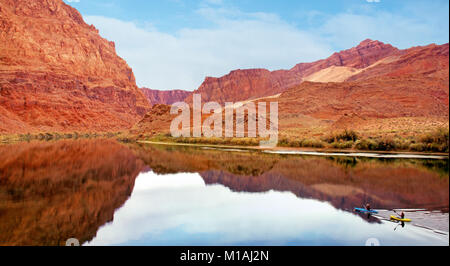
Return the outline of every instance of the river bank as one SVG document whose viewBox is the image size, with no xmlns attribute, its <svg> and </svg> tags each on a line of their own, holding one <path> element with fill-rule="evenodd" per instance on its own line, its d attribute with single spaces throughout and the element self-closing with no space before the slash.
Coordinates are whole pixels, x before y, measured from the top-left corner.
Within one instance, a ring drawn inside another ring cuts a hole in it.
<svg viewBox="0 0 450 266">
<path fill-rule="evenodd" d="M 272 148 L 253 146 L 225 145 L 199 144 L 166 142 L 148 141 L 137 141 L 137 143 L 170 146 L 181 146 L 205 148 L 217 149 L 221 149 L 225 151 L 236 151 L 249 150 L 262 151 L 268 153 L 284 154 L 289 155 L 289 154 L 306 155 L 329 156 L 342 156 L 361 157 L 384 158 L 410 158 L 433 159 L 449 159 L 449 153 L 412 152 L 390 151 L 380 151 L 376 153 L 369 151 L 349 149 L 345 150 L 341 149 L 311 148 L 276 147 Z"/>
<path fill-rule="evenodd" d="M 166 136 L 156 136 L 149 139 L 140 139 L 123 132 L 105 132 L 101 133 L 95 132 L 74 132 L 72 133 L 49 133 L 27 134 L 20 134 L 0 135 L 0 145 L 4 145 L 16 143 L 38 141 L 49 141 L 85 139 L 115 139 L 121 142 L 130 143 L 142 143 L 164 145 L 206 147 L 221 149 L 236 149 L 259 150 L 264 150 L 268 152 L 284 154 L 325 155 L 333 154 L 338 156 L 341 154 L 345 155 L 354 154 L 351 156 L 379 157 L 383 155 L 401 155 L 405 157 L 416 158 L 417 156 L 447 158 L 449 157 L 448 148 L 445 148 L 446 152 L 438 152 L 431 150 L 417 150 L 397 149 L 393 146 L 387 150 L 373 149 L 369 146 L 362 149 L 358 149 L 358 143 L 366 141 L 364 140 L 353 141 L 354 145 L 342 146 L 335 146 L 334 142 L 329 145 L 312 145 L 318 142 L 312 142 L 304 147 L 297 145 L 287 145 L 290 143 L 280 139 L 277 147 L 272 148 L 260 147 L 259 144 L 260 139 L 254 138 L 237 138 L 229 139 L 207 138 L 174 138 Z"/>
</svg>

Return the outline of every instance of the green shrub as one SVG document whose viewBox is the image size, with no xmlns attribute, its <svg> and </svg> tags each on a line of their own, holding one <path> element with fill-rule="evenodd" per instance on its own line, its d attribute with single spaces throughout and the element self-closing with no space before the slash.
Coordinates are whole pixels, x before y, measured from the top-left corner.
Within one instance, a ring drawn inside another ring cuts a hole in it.
<svg viewBox="0 0 450 266">
<path fill-rule="evenodd" d="M 347 129 L 340 133 L 334 134 L 329 135 L 324 138 L 324 141 L 331 143 L 342 141 L 350 141 L 354 142 L 358 140 L 359 138 L 358 134 L 355 131 Z"/>
<path fill-rule="evenodd" d="M 286 138 L 280 138 L 278 142 L 278 145 L 281 146 L 290 146 L 289 144 L 289 140 Z"/>
<path fill-rule="evenodd" d="M 449 130 L 444 128 L 440 128 L 436 130 L 435 131 L 424 135 L 419 138 L 419 141 L 423 143 L 428 143 L 447 144 L 448 146 L 449 140 Z"/>
<path fill-rule="evenodd" d="M 301 147 L 301 145 L 302 141 L 300 140 L 301 141 L 295 140 L 291 140 L 288 145 L 291 147 Z"/>
<path fill-rule="evenodd" d="M 333 148 L 340 149 L 348 149 L 353 147 L 354 143 L 353 141 L 338 141 L 340 142 L 335 142 L 331 143 L 331 147 Z"/>
<path fill-rule="evenodd" d="M 324 148 L 325 146 L 325 145 L 322 141 L 314 139 L 306 139 L 301 142 L 301 147 L 307 147 L 320 148 Z"/>
<path fill-rule="evenodd" d="M 426 150 L 426 145 L 422 143 L 414 143 L 416 144 L 411 144 L 410 146 L 410 150 L 413 151 L 421 152 Z"/>
<path fill-rule="evenodd" d="M 378 141 L 378 145 L 377 150 L 384 151 L 391 151 L 396 149 L 396 144 L 395 140 L 389 137 L 385 137 Z"/>
<path fill-rule="evenodd" d="M 370 139 L 362 139 L 364 140 L 360 140 L 355 143 L 355 148 L 361 150 L 376 150 L 378 149 L 378 145 L 377 141 Z"/>
</svg>

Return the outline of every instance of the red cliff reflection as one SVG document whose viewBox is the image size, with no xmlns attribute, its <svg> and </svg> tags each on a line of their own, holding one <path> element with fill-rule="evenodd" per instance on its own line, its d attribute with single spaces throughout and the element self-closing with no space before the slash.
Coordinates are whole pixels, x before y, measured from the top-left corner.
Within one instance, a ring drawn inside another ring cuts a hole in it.
<svg viewBox="0 0 450 266">
<path fill-rule="evenodd" d="M 422 208 L 448 211 L 449 195 L 448 161 L 418 160 L 404 159 L 387 160 L 322 157 L 311 157 L 270 155 L 253 152 L 228 152 L 187 148 L 177 149 L 169 147 L 154 147 L 146 146 L 147 152 L 140 152 L 140 155 L 153 171 L 161 173 L 192 172 L 199 172 L 207 184 L 222 184 L 235 191 L 256 192 L 262 192 L 271 190 L 284 191 L 289 191 L 302 198 L 310 198 L 329 202 L 337 208 L 350 210 L 367 202 L 381 209 L 404 208 Z"/>
<path fill-rule="evenodd" d="M 99 227 L 112 219 L 115 209 L 121 206 L 130 195 L 134 186 L 134 181 L 143 165 L 141 161 L 136 158 L 130 150 L 116 142 L 104 140 L 100 141 L 62 141 L 54 143 L 37 143 L 0 146 L 0 245 L 64 245 L 67 239 L 73 237 L 77 238 L 82 242 L 92 239 L 95 235 Z"/>
</svg>

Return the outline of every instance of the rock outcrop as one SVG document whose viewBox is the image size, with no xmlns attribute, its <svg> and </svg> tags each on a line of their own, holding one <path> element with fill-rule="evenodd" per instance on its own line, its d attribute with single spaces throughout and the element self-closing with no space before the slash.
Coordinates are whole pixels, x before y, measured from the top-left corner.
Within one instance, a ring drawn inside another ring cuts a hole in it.
<svg viewBox="0 0 450 266">
<path fill-rule="evenodd" d="M 409 76 L 418 77 L 424 77 L 448 80 L 449 76 L 449 43 L 441 45 L 432 44 L 425 46 L 413 47 L 413 48 L 402 50 L 400 54 L 396 56 L 392 56 L 378 62 L 366 68 L 362 71 L 348 78 L 347 81 L 359 81 L 379 77 L 379 78 L 390 77 L 405 77 Z"/>
<path fill-rule="evenodd" d="M 0 6 L 0 133 L 17 133 L 51 131 L 106 131 L 128 128 L 150 109 L 148 102 L 136 85 L 135 78 L 131 69 L 124 60 L 117 56 L 114 43 L 102 38 L 94 26 L 86 24 L 78 11 L 66 4 L 61 0 L 1 0 Z"/>
<path fill-rule="evenodd" d="M 345 128 L 358 130 L 363 132 L 369 131 L 373 134 L 384 134 L 388 132 L 395 134 L 415 134 L 441 127 L 448 127 L 449 107 L 449 44 L 419 47 L 403 50 L 400 54 L 386 58 L 373 64 L 349 78 L 344 82 L 330 82 L 326 83 L 310 82 L 305 82 L 286 91 L 278 97 L 280 120 L 280 132 L 286 132 L 294 130 L 318 128 L 323 126 L 322 131 Z"/>
<path fill-rule="evenodd" d="M 171 121 L 178 115 L 171 115 L 170 112 L 171 108 L 169 105 L 159 104 L 155 104 L 152 108 L 143 118 L 130 129 L 130 133 L 139 137 L 145 135 L 168 134 L 170 133 L 170 129 Z"/>
<path fill-rule="evenodd" d="M 156 90 L 145 88 L 141 88 L 141 90 L 144 94 L 148 100 L 151 105 L 159 104 L 163 104 L 170 105 L 177 102 L 183 102 L 192 92 L 188 91 L 178 90 L 174 90 L 164 91 Z"/>
</svg>

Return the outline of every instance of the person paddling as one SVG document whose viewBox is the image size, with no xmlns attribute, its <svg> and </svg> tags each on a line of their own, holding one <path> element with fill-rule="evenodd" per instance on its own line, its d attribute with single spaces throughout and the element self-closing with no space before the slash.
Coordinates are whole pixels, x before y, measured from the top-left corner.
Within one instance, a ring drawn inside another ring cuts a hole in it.
<svg viewBox="0 0 450 266">
<path fill-rule="evenodd" d="M 405 215 L 403 211 L 402 210 L 400 214 L 396 211 L 394 209 L 394 211 L 398 216 L 399 214 L 399 218 L 404 219 L 405 217 Z"/>
<path fill-rule="evenodd" d="M 401 219 L 404 219 L 405 217 L 405 215 L 403 211 L 402 211 L 400 215 Z"/>
<path fill-rule="evenodd" d="M 367 203 L 365 207 L 366 210 L 371 211 L 371 207 L 369 203 Z"/>
</svg>

